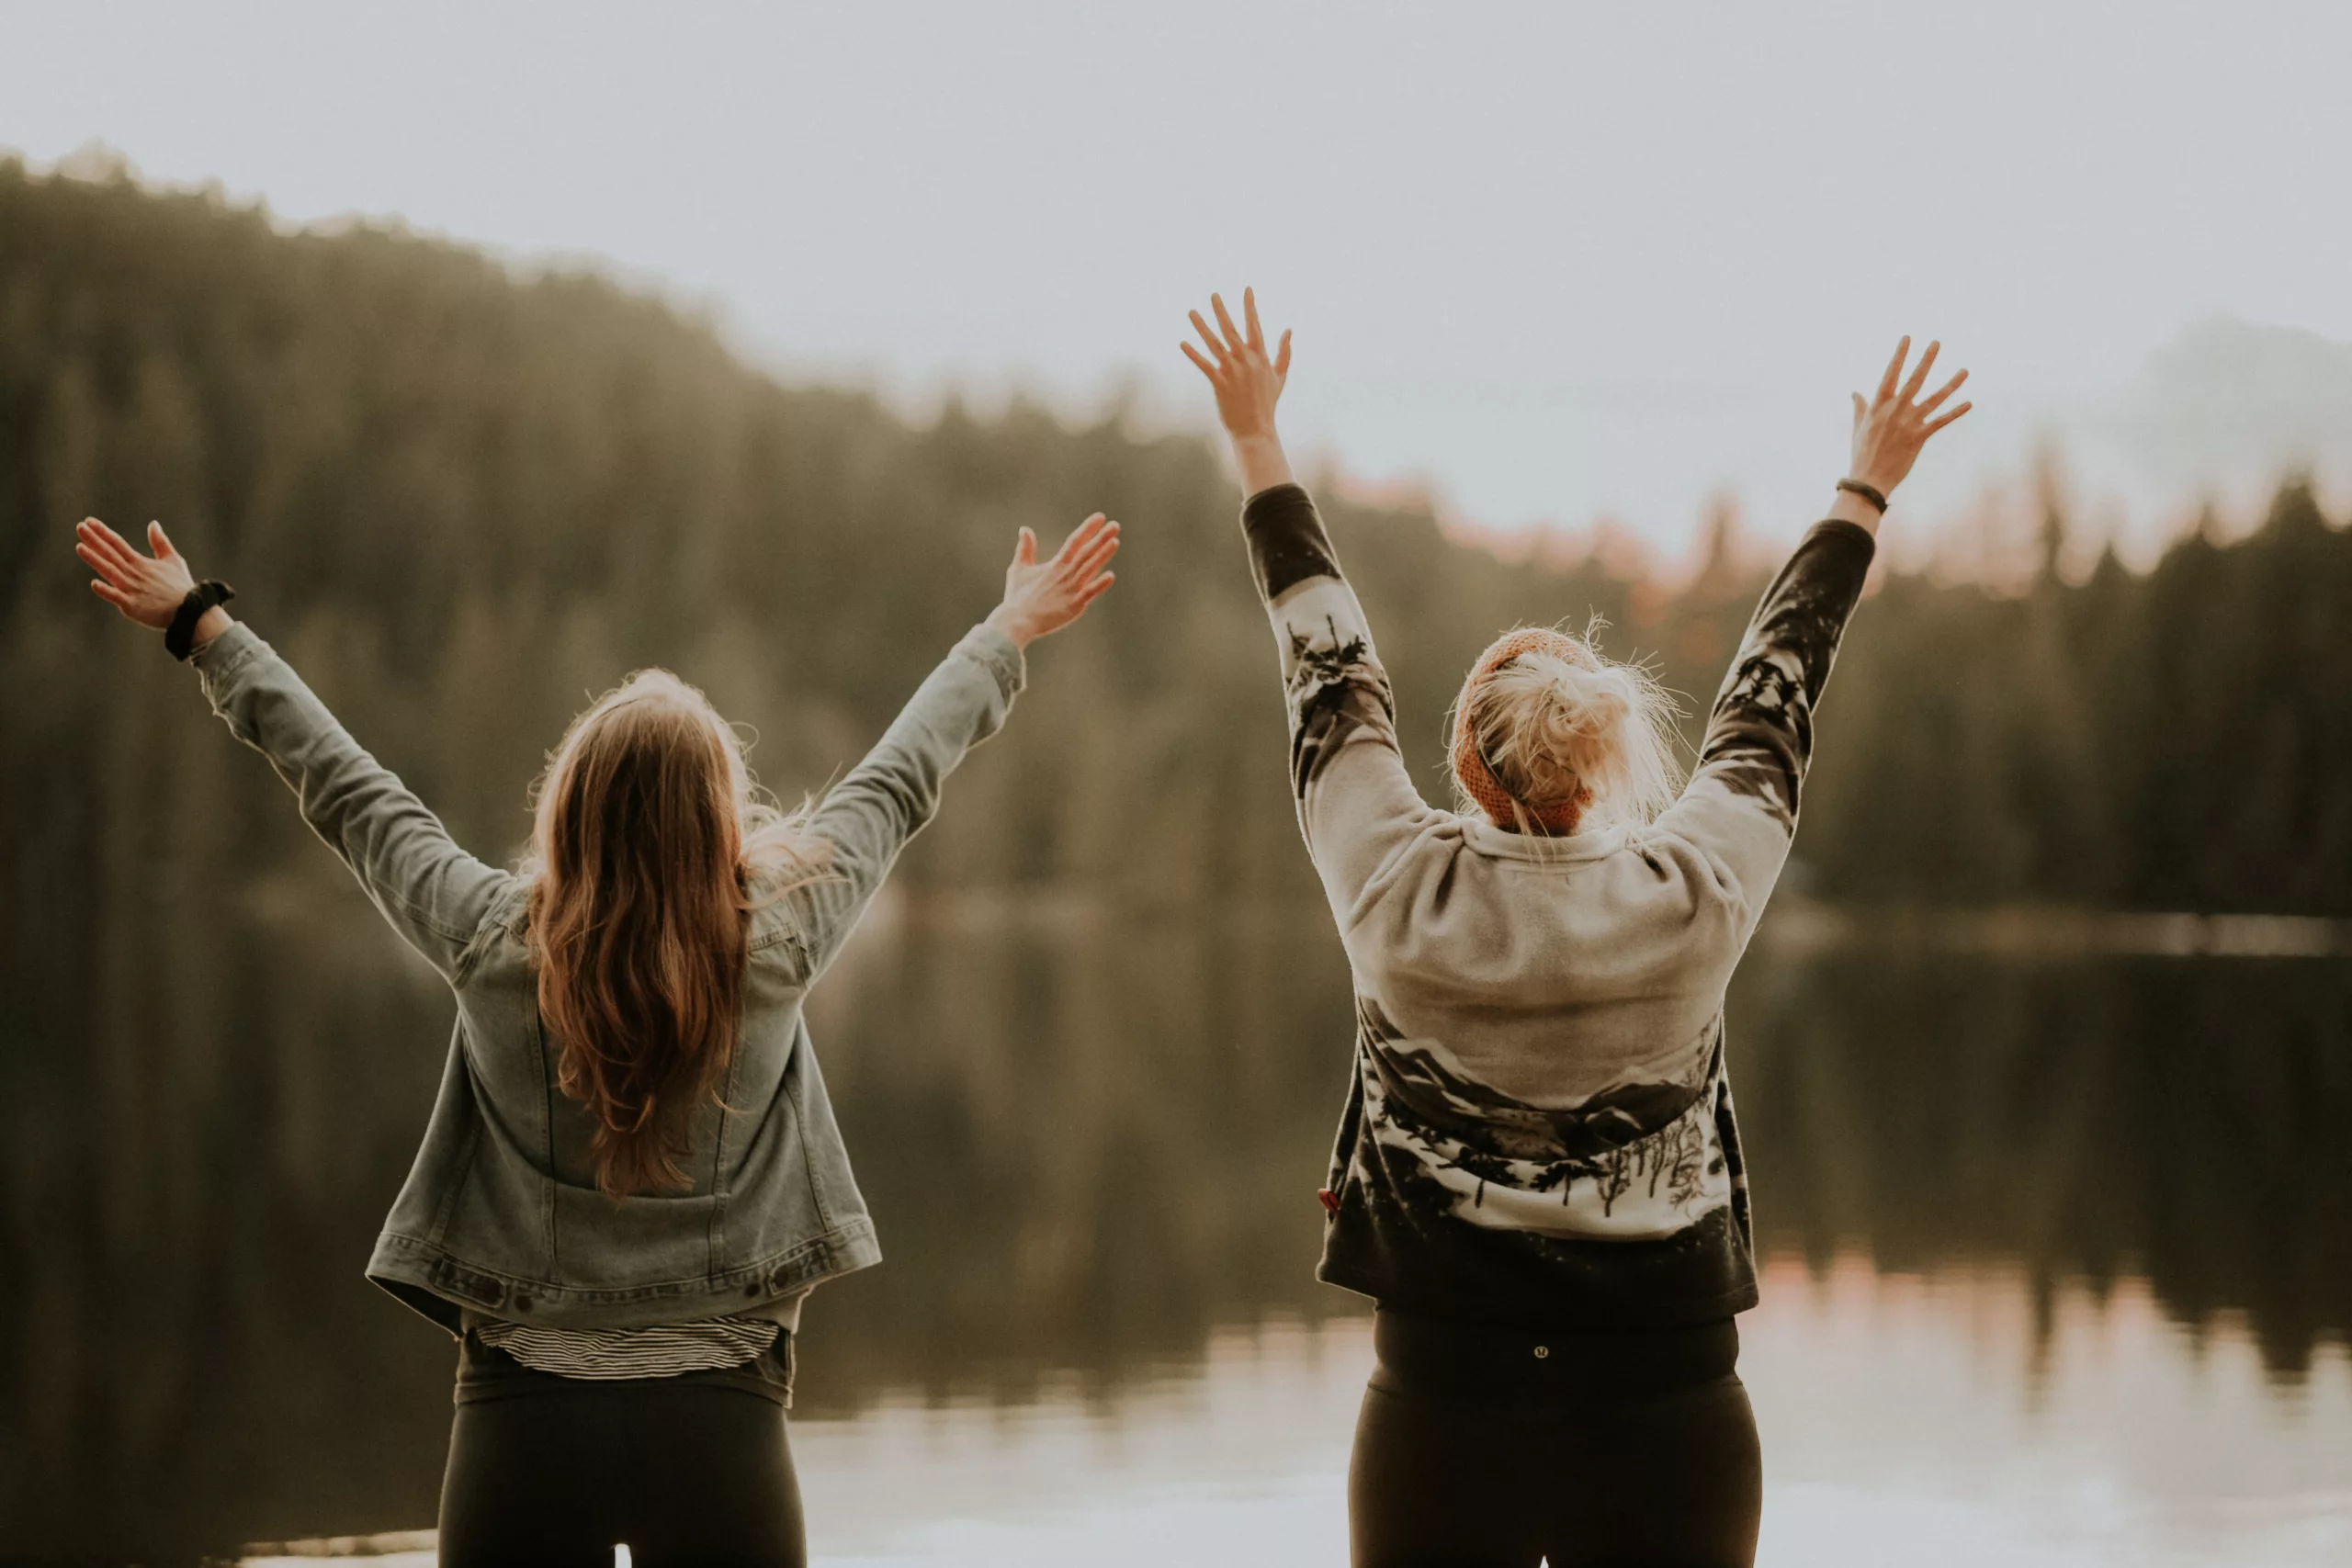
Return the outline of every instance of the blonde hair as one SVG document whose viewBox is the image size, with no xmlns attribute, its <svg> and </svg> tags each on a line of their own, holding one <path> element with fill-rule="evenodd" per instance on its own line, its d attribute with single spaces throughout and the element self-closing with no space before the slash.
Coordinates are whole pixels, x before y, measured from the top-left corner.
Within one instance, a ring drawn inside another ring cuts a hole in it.
<svg viewBox="0 0 2352 1568">
<path fill-rule="evenodd" d="M 1597 618 L 1580 637 L 1548 627 L 1519 627 L 1495 640 L 1474 666 L 1454 705 L 1452 756 L 1465 809 L 1478 808 L 1499 827 L 1526 833 L 1558 837 L 1592 824 L 1646 826 L 1675 799 L 1683 783 L 1678 701 L 1644 665 L 1609 660 L 1592 646 Z"/>
<path fill-rule="evenodd" d="M 692 1185 L 678 1163 L 690 1140 L 692 1114 L 722 1083 L 740 1024 L 748 952 L 748 918 L 756 902 L 822 874 L 824 862 L 803 830 L 803 813 L 786 814 L 760 794 L 746 764 L 742 742 L 699 691 L 665 670 L 644 670 L 596 700 L 569 727 L 536 791 L 528 933 L 540 1012 L 559 1049 L 558 1087 L 595 1118 L 591 1147 L 599 1188 L 612 1197 Z M 781 878 L 755 894 L 763 873 Z"/>
</svg>

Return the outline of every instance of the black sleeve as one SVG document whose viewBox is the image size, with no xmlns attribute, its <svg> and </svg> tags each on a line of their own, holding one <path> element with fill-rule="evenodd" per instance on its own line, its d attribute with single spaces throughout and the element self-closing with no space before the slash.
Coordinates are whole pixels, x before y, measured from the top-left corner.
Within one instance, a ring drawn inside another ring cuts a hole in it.
<svg viewBox="0 0 2352 1568">
<path fill-rule="evenodd" d="M 1698 767 L 1737 793 L 1758 798 L 1792 832 L 1812 747 L 1813 712 L 1829 675 L 1845 627 L 1859 600 L 1876 545 L 1868 530 L 1838 519 L 1815 524 L 1762 596 L 1713 709 Z"/>
</svg>

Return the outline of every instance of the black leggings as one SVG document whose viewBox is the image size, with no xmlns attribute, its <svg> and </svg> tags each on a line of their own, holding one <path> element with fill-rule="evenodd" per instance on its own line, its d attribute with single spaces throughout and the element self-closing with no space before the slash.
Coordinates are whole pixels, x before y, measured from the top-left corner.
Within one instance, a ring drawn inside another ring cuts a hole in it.
<svg viewBox="0 0 2352 1568">
<path fill-rule="evenodd" d="M 492 1564 L 611 1567 L 615 1544 L 628 1543 L 635 1567 L 806 1568 L 806 1547 L 799 1494 L 787 1440 L 782 1371 L 765 1358 L 742 1371 L 610 1382 L 564 1379 L 525 1368 L 468 1336 L 440 1507 L 439 1560 L 444 1568 Z"/>
<path fill-rule="evenodd" d="M 1735 1369 L 1738 1342 L 1732 1322 L 1635 1333 L 1552 1335 L 1441 1322 L 1383 1309 L 1374 1319 L 1378 1363 L 1363 1403 L 1349 1479 L 1354 1568 L 1747 1568 L 1753 1560 L 1761 1508 L 1761 1459 L 1751 1408 Z"/>
</svg>

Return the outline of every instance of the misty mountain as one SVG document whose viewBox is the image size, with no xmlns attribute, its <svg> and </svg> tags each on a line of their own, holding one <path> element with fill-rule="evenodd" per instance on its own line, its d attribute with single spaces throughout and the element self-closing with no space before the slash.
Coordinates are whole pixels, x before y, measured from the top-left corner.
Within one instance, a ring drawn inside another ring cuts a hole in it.
<svg viewBox="0 0 2352 1568">
<path fill-rule="evenodd" d="M 2190 327 L 2151 355 L 2132 377 L 2109 394 L 2058 420 L 2054 435 L 2069 481 L 2085 499 L 2112 500 L 2135 522 L 2168 523 L 2193 513 L 2210 502 L 2241 526 L 2256 520 L 2282 475 L 2309 476 L 2326 494 L 2352 494 L 2352 345 L 2300 329 L 2217 316 Z"/>
</svg>

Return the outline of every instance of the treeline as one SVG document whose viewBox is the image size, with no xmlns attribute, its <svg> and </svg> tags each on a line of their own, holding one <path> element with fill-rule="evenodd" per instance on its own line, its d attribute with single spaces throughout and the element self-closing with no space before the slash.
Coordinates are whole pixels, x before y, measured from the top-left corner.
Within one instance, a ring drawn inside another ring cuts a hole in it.
<svg viewBox="0 0 2352 1568">
<path fill-rule="evenodd" d="M 1898 577 L 1859 616 L 1828 704 L 1801 851 L 1834 894 L 1954 905 L 2030 899 L 2122 908 L 2352 914 L 2352 536 L 2324 516 L 2307 487 L 2286 485 L 2254 535 L 2224 545 L 2202 532 L 2175 544 L 2147 576 L 2133 575 L 2104 554 L 2087 582 L 2067 584 L 2054 570 L 2064 522 L 2046 519 L 2043 570 L 2027 593 L 2007 596 Z"/>
<path fill-rule="evenodd" d="M 1122 584 L 1111 610 L 1046 650 L 1013 739 L 980 758 L 950 809 L 991 829 L 939 834 L 910 868 L 918 883 L 1076 885 L 1155 904 L 1300 893 L 1268 649 L 1233 536 L 1234 488 L 1201 441 L 1133 436 L 1115 418 L 1073 429 L 1030 407 L 982 421 L 956 405 L 919 429 L 865 395 L 780 386 L 737 362 L 707 327 L 588 275 L 521 277 L 472 251 L 378 230 L 289 234 L 218 198 L 32 175 L 0 164 L 0 641 L 17 671 L 0 809 L 42 829 L 12 844 L 13 875 L 75 905 L 95 864 L 144 875 L 142 851 L 288 852 L 300 832 L 258 801 L 272 786 L 189 718 L 185 680 L 89 604 L 64 543 L 74 517 L 165 518 L 202 565 L 239 583 L 243 609 L 485 853 L 520 843 L 524 784 L 581 698 L 640 663 L 673 664 L 759 731 L 762 772 L 787 795 L 819 785 L 867 741 L 940 650 L 989 604 L 1015 526 L 1054 533 L 1099 505 L 1130 523 Z M 1827 709 L 1801 853 L 1820 893 L 1961 903 L 2022 900 L 2352 914 L 2352 539 L 2290 488 L 2260 534 L 2227 546 L 2192 537 L 2140 577 L 2108 559 L 2079 586 L 2049 572 L 2023 596 L 1898 577 L 1860 615 Z M 1508 561 L 1447 538 L 1425 511 L 1326 501 L 1398 683 L 1406 734 L 1429 790 L 1439 795 L 1442 715 L 1468 657 L 1507 623 L 1607 615 L 1615 651 L 1646 651 L 1702 706 L 1759 582 L 1718 562 L 1671 596 L 1587 561 Z"/>
</svg>

